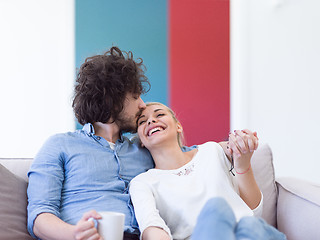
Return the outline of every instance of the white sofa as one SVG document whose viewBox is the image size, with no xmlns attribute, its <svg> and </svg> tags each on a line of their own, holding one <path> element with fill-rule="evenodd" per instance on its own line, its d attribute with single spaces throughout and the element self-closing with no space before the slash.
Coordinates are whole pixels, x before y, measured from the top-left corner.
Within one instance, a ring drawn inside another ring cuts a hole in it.
<svg viewBox="0 0 320 240">
<path fill-rule="evenodd" d="M 262 145 L 255 153 L 252 160 L 252 166 L 258 184 L 264 195 L 264 212 L 263 217 L 266 221 L 275 226 L 287 236 L 288 240 L 313 240 L 320 239 L 320 185 L 318 185 L 294 178 L 283 178 L 275 180 L 274 173 L 272 153 L 268 145 Z M 27 199 L 26 195 L 27 181 L 27 172 L 32 162 L 32 159 L 12 159 L 0 158 L 0 176 L 1 180 L 0 191 L 0 210 L 1 214 L 0 223 L 0 239 L 13 240 L 22 239 L 26 240 L 31 239 L 26 230 L 26 213 Z"/>
</svg>

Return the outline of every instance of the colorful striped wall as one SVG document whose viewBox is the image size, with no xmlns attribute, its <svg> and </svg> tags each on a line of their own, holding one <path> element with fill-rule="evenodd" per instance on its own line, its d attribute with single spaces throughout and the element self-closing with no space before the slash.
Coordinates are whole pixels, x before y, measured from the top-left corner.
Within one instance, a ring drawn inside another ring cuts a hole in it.
<svg viewBox="0 0 320 240">
<path fill-rule="evenodd" d="M 226 139 L 230 128 L 229 99 L 229 0 L 171 0 L 165 1 L 161 0 L 141 0 L 137 1 L 125 0 L 120 1 L 86 0 L 76 0 L 76 64 L 78 68 L 87 56 L 103 52 L 112 45 L 117 46 L 126 51 L 132 51 L 135 57 L 142 57 L 147 68 L 147 75 L 151 83 L 151 90 L 142 98 L 146 101 L 158 101 L 169 105 L 177 113 L 178 117 L 183 124 L 187 145 L 198 144 L 209 140 L 220 141 Z"/>
</svg>

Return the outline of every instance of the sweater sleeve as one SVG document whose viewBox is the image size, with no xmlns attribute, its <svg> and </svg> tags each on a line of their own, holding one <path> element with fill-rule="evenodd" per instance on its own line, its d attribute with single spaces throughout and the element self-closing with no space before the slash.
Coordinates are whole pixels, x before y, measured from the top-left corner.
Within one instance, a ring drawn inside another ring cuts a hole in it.
<svg viewBox="0 0 320 240">
<path fill-rule="evenodd" d="M 259 204 L 256 208 L 252 210 L 255 217 L 260 217 L 262 216 L 263 208 L 263 195 L 261 191 L 261 199 Z"/>
<path fill-rule="evenodd" d="M 231 172 L 231 164 L 229 160 L 225 154 L 221 146 L 218 145 L 219 150 L 220 148 L 220 153 L 223 159 L 223 163 L 225 172 L 235 192 L 240 196 L 240 194 L 238 184 L 235 177 L 234 176 Z M 261 217 L 262 216 L 263 206 L 263 195 L 261 191 L 260 190 L 261 195 L 261 199 L 258 206 L 254 209 L 252 209 L 253 215 L 257 217 Z"/>
<path fill-rule="evenodd" d="M 135 178 L 131 181 L 129 190 L 135 213 L 139 226 L 141 233 L 141 238 L 145 229 L 149 227 L 158 227 L 162 229 L 167 232 L 172 240 L 172 236 L 170 230 L 163 219 L 161 217 L 157 208 L 156 207 L 156 202 L 152 190 L 150 186 L 144 182 Z"/>
</svg>

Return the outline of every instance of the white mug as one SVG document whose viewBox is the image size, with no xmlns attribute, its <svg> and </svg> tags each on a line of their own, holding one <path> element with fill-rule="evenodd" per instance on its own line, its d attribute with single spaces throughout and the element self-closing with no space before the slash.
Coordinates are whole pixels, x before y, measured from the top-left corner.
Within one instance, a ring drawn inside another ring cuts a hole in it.
<svg viewBox="0 0 320 240">
<path fill-rule="evenodd" d="M 105 211 L 107 212 L 99 212 L 99 213 L 102 217 L 103 218 L 98 220 L 98 233 L 106 240 L 123 240 L 124 226 L 125 215 L 123 213 L 113 212 L 109 212 Z"/>
</svg>

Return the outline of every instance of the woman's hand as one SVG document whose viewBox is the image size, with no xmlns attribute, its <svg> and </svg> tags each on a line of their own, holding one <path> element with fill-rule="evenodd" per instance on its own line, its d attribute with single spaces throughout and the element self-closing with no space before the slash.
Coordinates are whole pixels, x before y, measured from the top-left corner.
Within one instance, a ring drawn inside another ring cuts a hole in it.
<svg viewBox="0 0 320 240">
<path fill-rule="evenodd" d="M 255 209 L 259 204 L 261 200 L 261 193 L 259 188 L 255 180 L 253 172 L 250 161 L 254 151 L 258 148 L 258 140 L 257 133 L 246 129 L 247 130 L 237 130 L 229 134 L 229 147 L 233 157 L 234 163 L 234 168 L 237 174 L 236 174 L 239 190 L 240 196 L 243 200 L 251 209 Z"/>
<path fill-rule="evenodd" d="M 234 133 L 230 133 L 229 136 L 229 150 L 233 157 L 235 171 L 238 173 L 244 173 L 250 169 L 250 163 L 253 153 L 258 147 L 258 140 L 257 133 L 251 131 L 247 129 L 243 130 L 235 130 Z"/>
<path fill-rule="evenodd" d="M 86 239 L 95 240 L 102 240 L 102 238 L 98 233 L 96 228 L 95 227 L 94 222 L 89 220 L 91 218 L 97 219 L 101 219 L 101 215 L 98 214 L 95 210 L 91 210 L 91 211 L 84 213 L 82 217 L 79 221 L 75 226 L 74 231 L 74 239 L 81 240 L 88 240 Z"/>
</svg>

